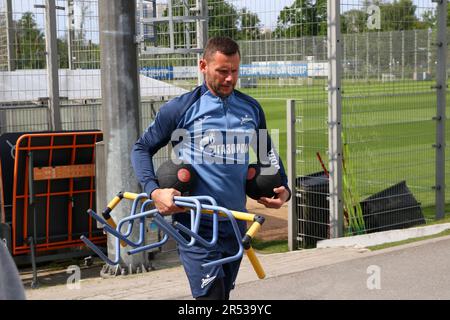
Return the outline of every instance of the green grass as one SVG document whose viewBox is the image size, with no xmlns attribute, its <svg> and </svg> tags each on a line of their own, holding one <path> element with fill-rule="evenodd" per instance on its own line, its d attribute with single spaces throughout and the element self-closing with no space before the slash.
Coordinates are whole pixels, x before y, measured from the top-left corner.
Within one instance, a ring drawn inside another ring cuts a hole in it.
<svg viewBox="0 0 450 320">
<path fill-rule="evenodd" d="M 435 123 L 432 119 L 436 112 L 436 97 L 430 81 L 375 82 L 359 82 L 343 81 L 343 92 L 342 123 L 349 149 L 349 155 L 346 160 L 351 164 L 351 172 L 355 177 L 357 190 L 362 199 L 404 180 L 414 196 L 423 206 L 427 222 L 434 222 L 434 209 L 435 193 L 433 188 L 435 181 Z M 241 90 L 257 99 L 265 111 L 268 129 L 279 129 L 279 142 L 277 149 L 286 167 L 286 99 L 296 99 L 297 135 L 297 175 L 307 175 L 314 172 L 323 171 L 315 155 L 318 150 L 328 168 L 328 161 L 326 152 L 328 145 L 327 125 L 328 109 L 326 80 L 315 80 L 313 85 L 279 87 L 277 82 L 266 80 L 261 87 Z M 450 126 L 446 125 L 446 138 L 450 139 Z M 450 161 L 448 161 L 446 172 L 450 174 Z M 450 107 L 450 95 L 447 95 L 447 103 Z M 450 203 L 450 191 L 448 197 Z"/>
<path fill-rule="evenodd" d="M 252 247 L 257 251 L 261 253 L 267 254 L 274 253 L 288 252 L 288 245 L 287 240 L 278 240 L 266 241 L 260 240 L 256 238 L 252 240 Z"/>
<path fill-rule="evenodd" d="M 450 230 L 446 230 L 442 232 L 434 235 L 408 239 L 406 240 L 379 245 L 367 247 L 368 249 L 372 251 L 384 249 L 392 247 L 420 241 L 425 240 L 441 237 L 450 235 Z"/>
</svg>

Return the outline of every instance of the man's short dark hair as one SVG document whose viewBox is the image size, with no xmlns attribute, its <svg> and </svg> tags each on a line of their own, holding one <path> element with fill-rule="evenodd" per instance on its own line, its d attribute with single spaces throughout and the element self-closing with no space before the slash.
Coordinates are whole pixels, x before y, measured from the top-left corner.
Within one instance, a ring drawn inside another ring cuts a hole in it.
<svg viewBox="0 0 450 320">
<path fill-rule="evenodd" d="M 225 55 L 231 56 L 237 53 L 240 55 L 239 45 L 232 39 L 228 37 L 215 37 L 209 39 L 205 48 L 203 56 L 204 59 L 208 59 L 212 57 L 216 52 L 220 52 Z"/>
</svg>

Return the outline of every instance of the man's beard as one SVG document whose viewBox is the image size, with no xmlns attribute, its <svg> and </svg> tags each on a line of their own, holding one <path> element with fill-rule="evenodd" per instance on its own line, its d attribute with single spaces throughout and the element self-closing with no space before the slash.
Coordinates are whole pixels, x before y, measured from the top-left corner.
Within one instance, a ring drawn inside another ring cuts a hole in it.
<svg viewBox="0 0 450 320">
<path fill-rule="evenodd" d="M 234 90 L 234 86 L 232 85 L 231 84 L 232 90 L 230 92 L 230 93 L 225 94 L 220 91 L 221 87 L 221 85 L 220 84 L 216 85 L 214 83 L 210 83 L 210 86 L 219 97 L 224 98 L 228 97 L 232 92 Z"/>
</svg>

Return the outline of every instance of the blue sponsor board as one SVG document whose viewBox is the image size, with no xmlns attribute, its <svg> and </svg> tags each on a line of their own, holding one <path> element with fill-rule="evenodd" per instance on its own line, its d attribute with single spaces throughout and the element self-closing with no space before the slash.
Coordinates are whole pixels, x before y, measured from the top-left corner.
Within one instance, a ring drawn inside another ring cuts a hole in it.
<svg viewBox="0 0 450 320">
<path fill-rule="evenodd" d="M 308 77 L 308 63 L 294 63 L 292 64 L 244 64 L 240 66 L 240 73 L 239 73 L 241 77 L 271 77 L 275 78 L 284 77 Z"/>
<path fill-rule="evenodd" d="M 173 66 L 169 66 L 167 67 L 143 67 L 140 69 L 140 73 L 148 77 L 160 80 L 173 80 L 174 77 Z"/>
</svg>

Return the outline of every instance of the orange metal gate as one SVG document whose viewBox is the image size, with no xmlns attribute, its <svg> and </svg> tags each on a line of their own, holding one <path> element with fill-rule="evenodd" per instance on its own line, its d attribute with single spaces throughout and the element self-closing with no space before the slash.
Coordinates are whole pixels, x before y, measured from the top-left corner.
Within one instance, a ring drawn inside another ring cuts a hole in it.
<svg viewBox="0 0 450 320">
<path fill-rule="evenodd" d="M 29 236 L 34 236 L 36 245 L 36 251 L 47 251 L 71 247 L 84 246 L 79 236 L 84 235 L 97 244 L 106 243 L 106 238 L 101 229 L 97 228 L 96 224 L 86 212 L 88 208 L 95 208 L 95 143 L 102 140 L 102 133 L 98 131 L 80 132 L 46 133 L 24 134 L 17 140 L 15 154 L 13 192 L 12 225 L 12 247 L 13 255 L 25 254 L 30 252 Z"/>
</svg>

